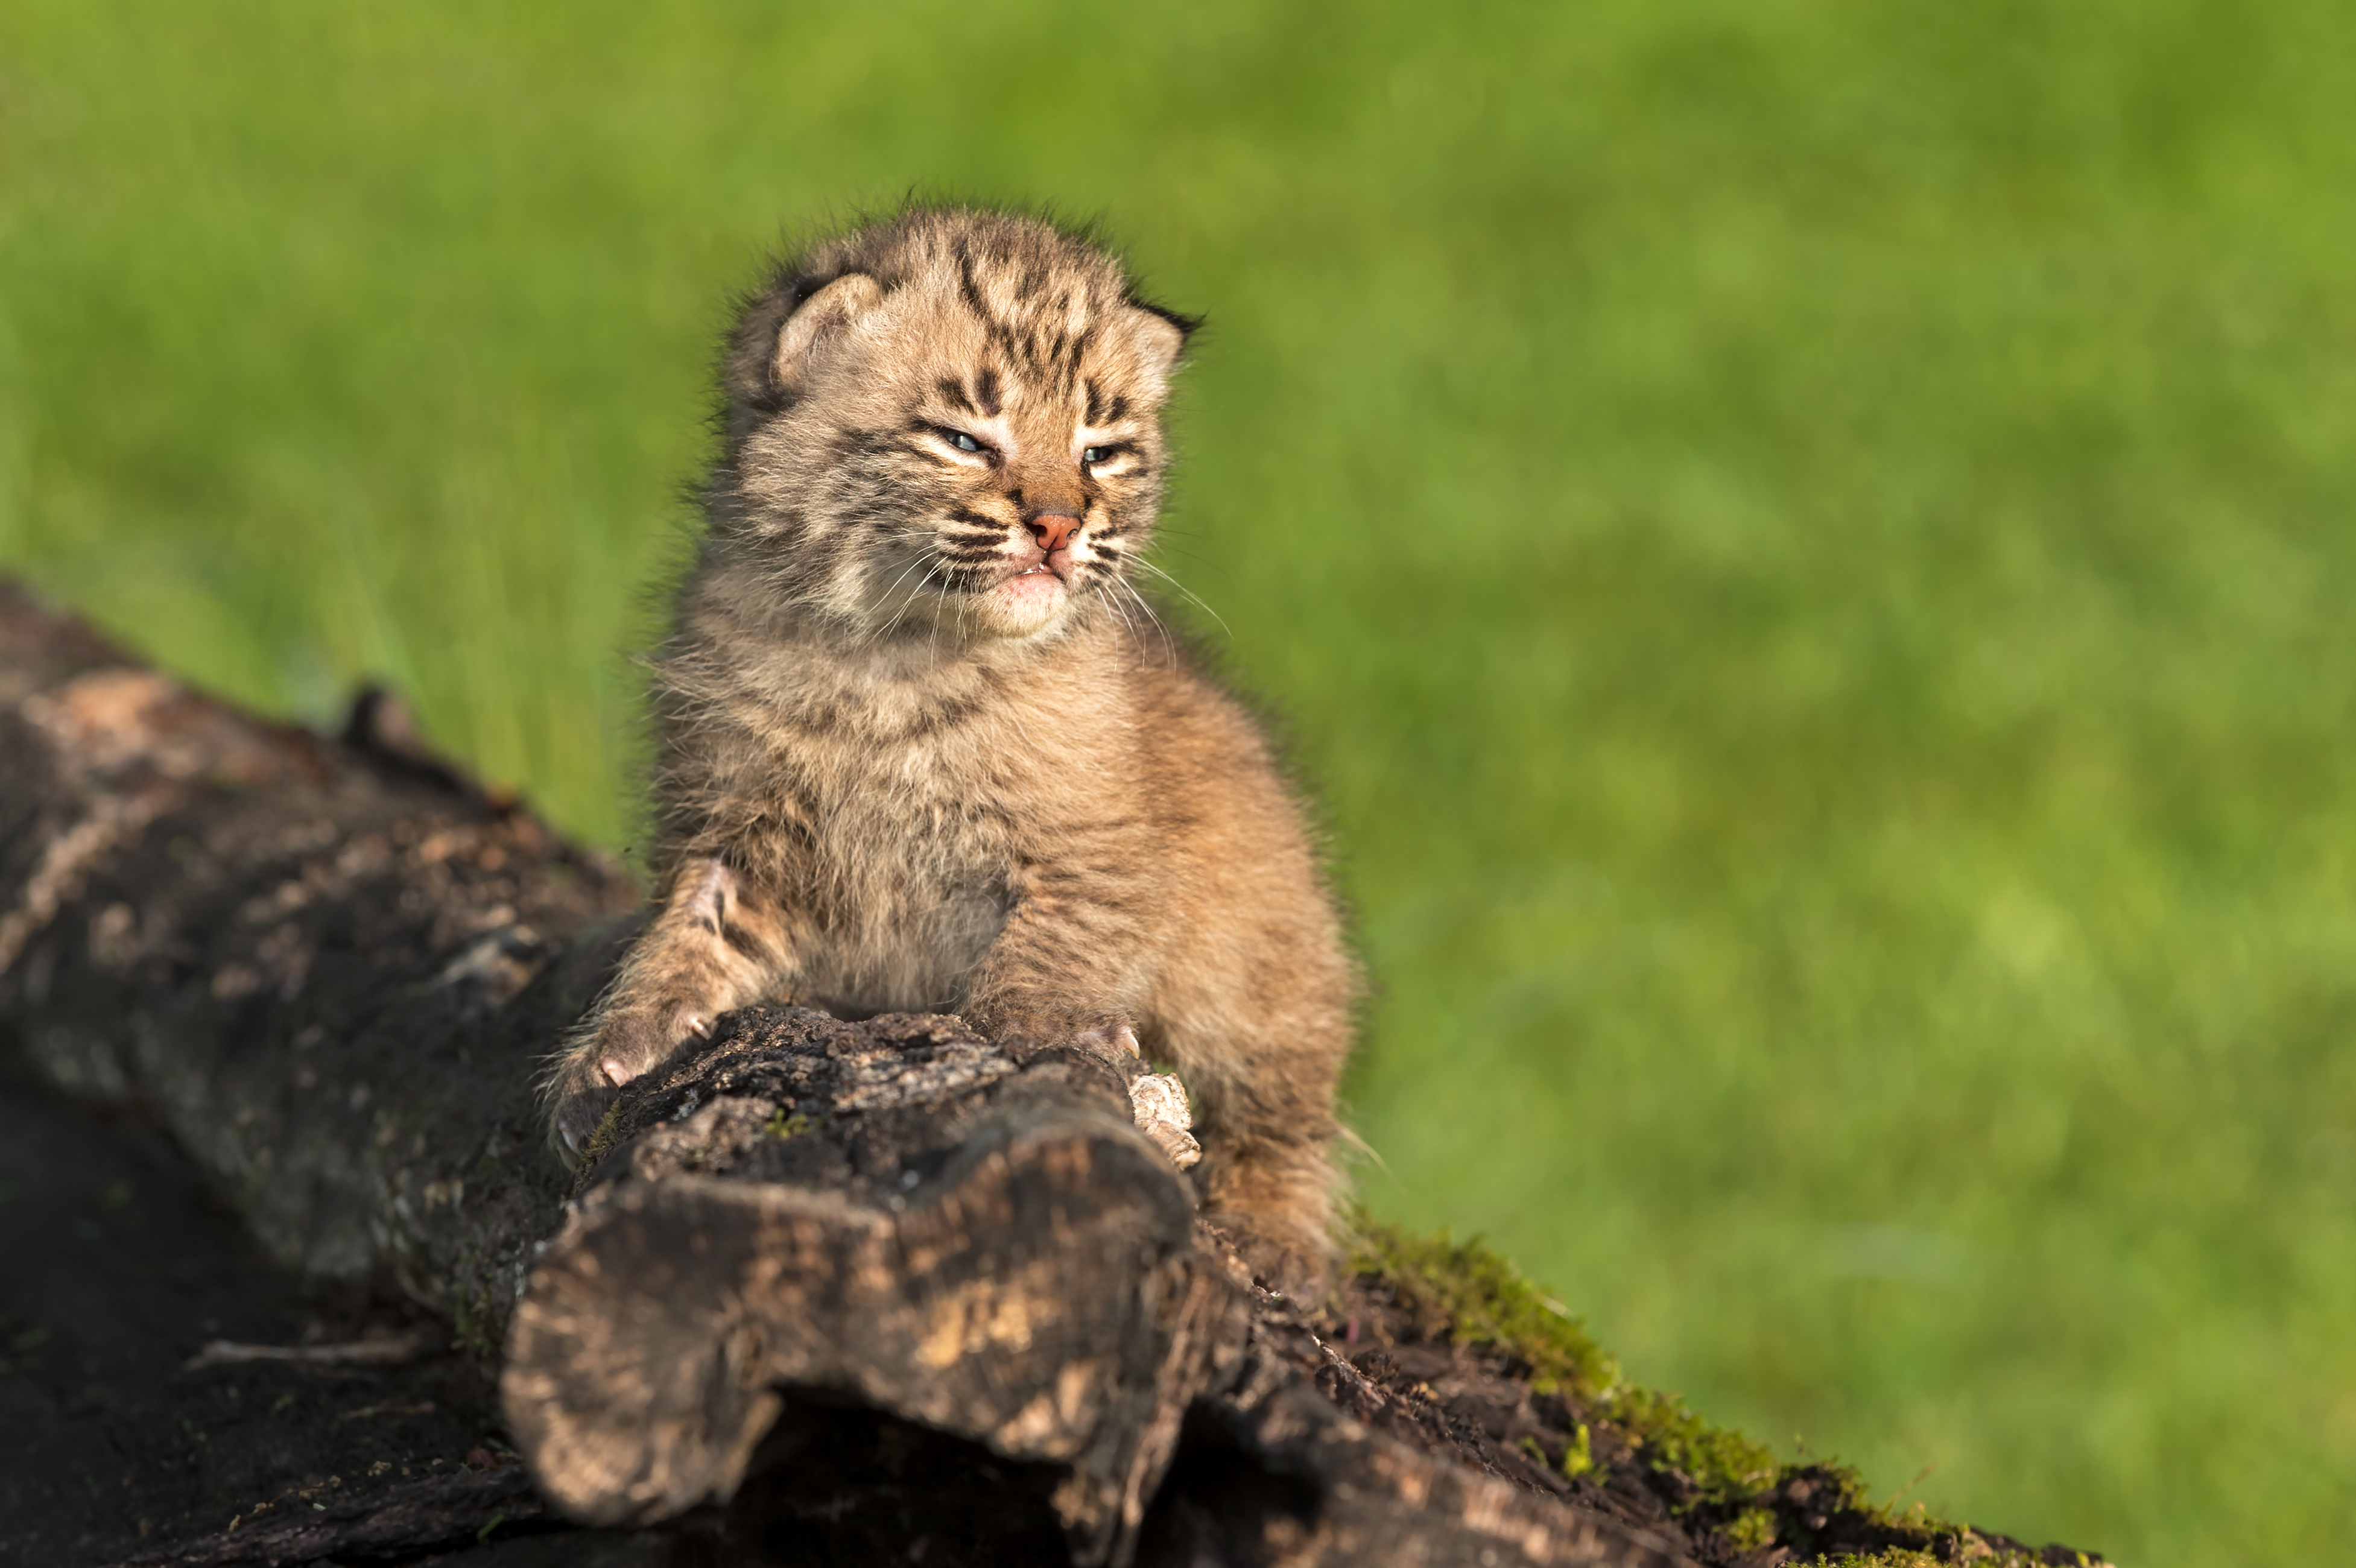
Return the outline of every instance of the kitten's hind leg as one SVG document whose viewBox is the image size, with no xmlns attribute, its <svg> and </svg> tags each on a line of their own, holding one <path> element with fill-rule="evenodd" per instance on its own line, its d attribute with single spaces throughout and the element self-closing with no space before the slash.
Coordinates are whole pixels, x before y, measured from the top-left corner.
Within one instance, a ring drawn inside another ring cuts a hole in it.
<svg viewBox="0 0 2356 1568">
<path fill-rule="evenodd" d="M 1346 1045 L 1344 995 L 1338 987 L 1292 989 L 1259 987 L 1252 1007 L 1195 1011 L 1162 1021 L 1156 1054 L 1168 1053 L 1195 1103 L 1203 1160 L 1192 1171 L 1208 1219 L 1231 1232 L 1254 1267 L 1271 1285 L 1315 1301 L 1329 1283 L 1337 1248 L 1338 1172 L 1333 1156 L 1341 1129 L 1334 1109 L 1335 1086 Z"/>
<path fill-rule="evenodd" d="M 1205 1136 L 1205 1158 L 1197 1171 L 1207 1217 L 1231 1232 L 1253 1269 L 1270 1284 L 1311 1303 L 1322 1299 L 1330 1284 L 1335 1252 L 1337 1173 L 1331 1154 L 1331 1137 L 1240 1137 L 1215 1122 Z"/>
<path fill-rule="evenodd" d="M 691 1040 L 707 1037 L 717 1016 L 772 994 L 787 976 L 788 945 L 782 922 L 767 901 L 750 896 L 733 869 L 716 857 L 685 862 L 674 876 L 663 908 L 627 955 L 612 985 L 554 1061 L 547 1083 L 552 1141 L 568 1158 L 581 1154 L 622 1085 L 659 1064 Z"/>
</svg>

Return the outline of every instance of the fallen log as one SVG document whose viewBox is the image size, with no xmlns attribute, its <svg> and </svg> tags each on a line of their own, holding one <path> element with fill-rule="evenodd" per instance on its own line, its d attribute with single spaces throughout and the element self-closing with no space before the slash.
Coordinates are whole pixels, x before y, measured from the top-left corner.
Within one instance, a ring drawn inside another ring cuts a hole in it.
<svg viewBox="0 0 2356 1568">
<path fill-rule="evenodd" d="M 390 702 L 369 699 L 337 740 L 239 715 L 140 666 L 78 624 L 0 587 L 0 1027 L 41 1079 L 91 1101 L 134 1107 L 166 1128 L 274 1257 L 310 1278 L 395 1288 L 440 1316 L 477 1355 L 509 1351 L 501 1386 L 510 1431 L 544 1493 L 576 1520 L 657 1521 L 728 1499 L 737 1520 L 840 1515 L 888 1481 L 903 1537 L 930 1522 L 948 1562 L 1023 1559 L 1042 1520 L 1075 1562 L 1670 1563 L 1682 1555 L 1645 1532 L 1374 1430 L 1335 1402 L 1382 1400 L 1195 1215 L 1167 1122 L 1139 1131 L 1141 1063 L 1108 1041 L 1007 1049 L 940 1017 L 840 1020 L 797 1009 L 755 1009 L 728 1019 L 704 1051 L 630 1087 L 577 1181 L 544 1152 L 530 1083 L 539 1059 L 597 992 L 633 928 L 637 898 L 625 875 L 417 750 Z M 317 1548 L 317 1532 L 281 1548 L 209 1539 L 147 1562 L 263 1562 Z M 934 1473 L 912 1491 L 895 1464 L 924 1444 Z M 1021 1507 L 950 1502 L 976 1477 Z M 388 1554 L 359 1499 L 345 1525 Z"/>
</svg>

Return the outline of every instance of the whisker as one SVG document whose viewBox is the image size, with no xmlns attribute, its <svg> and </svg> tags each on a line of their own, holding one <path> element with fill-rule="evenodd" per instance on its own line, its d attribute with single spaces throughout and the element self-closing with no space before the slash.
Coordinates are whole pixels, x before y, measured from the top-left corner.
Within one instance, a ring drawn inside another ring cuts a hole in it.
<svg viewBox="0 0 2356 1568">
<path fill-rule="evenodd" d="M 1128 593 L 1161 634 L 1165 645 L 1165 653 L 1173 667 L 1176 667 L 1179 663 L 1171 635 L 1151 605 L 1126 579 L 1118 578 L 1114 581 Z"/>
<path fill-rule="evenodd" d="M 930 550 L 919 550 L 907 563 L 880 598 L 886 603 L 890 603 L 910 574 L 925 568 L 931 554 Z"/>
<path fill-rule="evenodd" d="M 905 619 L 916 602 L 916 596 L 913 592 L 901 603 L 887 621 L 860 640 L 862 645 L 881 642 Z M 933 548 L 927 548 L 917 552 L 883 596 L 887 603 L 912 572 L 927 568 L 929 560 L 937 553 Z"/>
<path fill-rule="evenodd" d="M 1138 556 L 1136 564 L 1162 578 L 1178 592 L 1215 621 L 1229 638 L 1233 638 L 1232 630 L 1218 613 L 1173 575 L 1150 560 Z"/>
<path fill-rule="evenodd" d="M 1138 657 L 1137 667 L 1143 667 L 1144 652 L 1142 640 L 1128 610 L 1118 598 L 1106 594 L 1101 601 L 1122 623 L 1125 634 L 1136 646 Z"/>
</svg>

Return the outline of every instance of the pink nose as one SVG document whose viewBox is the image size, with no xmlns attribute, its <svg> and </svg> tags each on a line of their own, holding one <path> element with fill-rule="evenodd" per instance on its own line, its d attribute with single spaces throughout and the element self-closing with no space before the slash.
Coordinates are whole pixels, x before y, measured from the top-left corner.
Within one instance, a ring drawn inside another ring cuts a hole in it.
<svg viewBox="0 0 2356 1568">
<path fill-rule="evenodd" d="M 1055 513 L 1043 513 L 1026 520 L 1026 526 L 1037 539 L 1043 551 L 1050 553 L 1064 548 L 1081 525 L 1077 517 Z"/>
</svg>

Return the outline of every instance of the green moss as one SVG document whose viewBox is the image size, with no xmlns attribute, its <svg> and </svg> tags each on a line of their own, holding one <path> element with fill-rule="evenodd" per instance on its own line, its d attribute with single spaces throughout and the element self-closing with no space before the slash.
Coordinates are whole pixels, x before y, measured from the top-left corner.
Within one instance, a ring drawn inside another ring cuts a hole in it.
<svg viewBox="0 0 2356 1568">
<path fill-rule="evenodd" d="M 788 1114 L 782 1107 L 774 1111 L 763 1126 L 761 1136 L 766 1138 L 785 1140 L 798 1136 L 809 1131 L 813 1124 L 808 1116 L 798 1112 Z"/>
<path fill-rule="evenodd" d="M 1818 1461 L 1781 1466 L 1769 1447 L 1732 1430 L 1711 1425 L 1676 1396 L 1629 1383 L 1620 1367 L 1566 1308 L 1481 1241 L 1416 1235 L 1369 1221 L 1358 1215 L 1349 1258 L 1353 1271 L 1386 1285 L 1421 1338 L 1490 1348 L 1506 1358 L 1538 1393 L 1559 1394 L 1571 1408 L 1574 1436 L 1566 1445 L 1558 1468 L 1569 1477 L 1604 1480 L 1591 1423 L 1610 1426 L 1653 1473 L 1675 1473 L 1685 1484 L 1663 1489 L 1687 1499 L 1678 1509 L 1693 1527 L 1736 1552 L 1751 1552 L 1779 1543 L 1805 1552 L 1808 1526 L 1794 1516 L 1782 1489 L 1787 1483 L 1806 1482 L 1808 1515 L 1836 1514 L 1909 1540 L 1877 1554 L 1817 1557 L 1818 1568 L 1915 1568 L 1940 1561 L 1923 1551 L 1942 1535 L 1960 1539 L 1991 1568 L 2024 1568 L 2034 1559 L 1993 1550 L 1975 1533 L 1917 1510 L 1902 1517 L 1870 1500 L 1856 1470 Z M 1535 1442 L 1525 1440 L 1525 1448 L 1543 1458 Z"/>
<path fill-rule="evenodd" d="M 610 1106 L 584 1146 L 578 1169 L 585 1177 L 624 1136 L 626 1129 L 623 1102 L 617 1101 Z"/>
<path fill-rule="evenodd" d="M 1901 1547 L 1868 1555 L 1850 1553 L 1819 1555 L 1801 1568 L 1943 1568 L 1949 1560 L 1930 1552 Z M 1983 1568 L 2040 1568 L 2043 1560 L 2034 1554 L 2015 1551 L 1991 1549 L 1983 1537 L 1965 1531 L 1965 1559 Z M 2101 1561 L 2078 1552 L 2075 1560 L 2080 1568 L 2101 1568 Z"/>
<path fill-rule="evenodd" d="M 487 1361 L 497 1360 L 500 1350 L 500 1336 L 496 1328 L 503 1320 L 489 1307 L 485 1292 L 468 1291 L 453 1303 L 453 1337 L 458 1347 L 470 1355 Z"/>
<path fill-rule="evenodd" d="M 1777 1532 L 1775 1518 L 1770 1509 L 1753 1509 L 1741 1513 L 1722 1532 L 1727 1543 L 1738 1551 L 1751 1552 L 1773 1544 Z"/>
<path fill-rule="evenodd" d="M 1573 1439 L 1566 1446 L 1561 1467 L 1567 1478 L 1577 1479 L 1600 1468 L 1592 1454 L 1590 1427 L 1585 1423 L 1577 1423 Z"/>
<path fill-rule="evenodd" d="M 1773 1488 L 1780 1470 L 1772 1450 L 1731 1430 L 1712 1426 L 1675 1396 L 1629 1384 L 1617 1362 L 1590 1337 L 1582 1322 L 1478 1238 L 1460 1243 L 1447 1235 L 1419 1236 L 1361 1220 L 1350 1258 L 1354 1270 L 1385 1279 L 1427 1335 L 1495 1348 L 1522 1365 L 1535 1392 L 1558 1394 L 1612 1421 L 1654 1468 L 1675 1468 L 1697 1485 L 1703 1504 L 1737 1507 Z M 1564 1461 L 1565 1473 L 1576 1477 L 1594 1467 L 1589 1434 L 1584 1424 Z"/>
<path fill-rule="evenodd" d="M 504 1336 L 505 1316 L 501 1304 L 495 1299 L 491 1286 L 482 1276 L 477 1255 L 469 1249 L 461 1251 L 451 1270 L 451 1312 L 454 1339 L 464 1351 L 487 1361 L 498 1358 Z"/>
<path fill-rule="evenodd" d="M 1595 1434 L 1589 1432 L 1587 1422 L 1580 1422 L 1569 1444 L 1562 1445 L 1562 1474 L 1574 1481 L 1580 1477 L 1595 1477 L 1595 1482 L 1601 1487 L 1607 1472 L 1595 1459 Z"/>
<path fill-rule="evenodd" d="M 1628 1432 L 1654 1467 L 1679 1470 L 1701 1488 L 1705 1501 L 1731 1504 L 1747 1501 L 1773 1488 L 1781 1470 L 1771 1449 L 1730 1429 L 1712 1426 L 1685 1404 L 1681 1397 L 1623 1384 L 1606 1403 L 1606 1412 Z"/>
<path fill-rule="evenodd" d="M 1384 1278 L 1427 1334 L 1464 1343 L 1491 1345 L 1526 1364 L 1531 1387 L 1542 1392 L 1560 1392 L 1586 1403 L 1608 1399 L 1622 1381 L 1620 1369 L 1560 1303 L 1540 1291 L 1478 1238 L 1458 1244 L 1446 1234 L 1416 1237 L 1392 1226 L 1374 1224 L 1359 1220 L 1349 1260 L 1354 1272 Z"/>
</svg>

